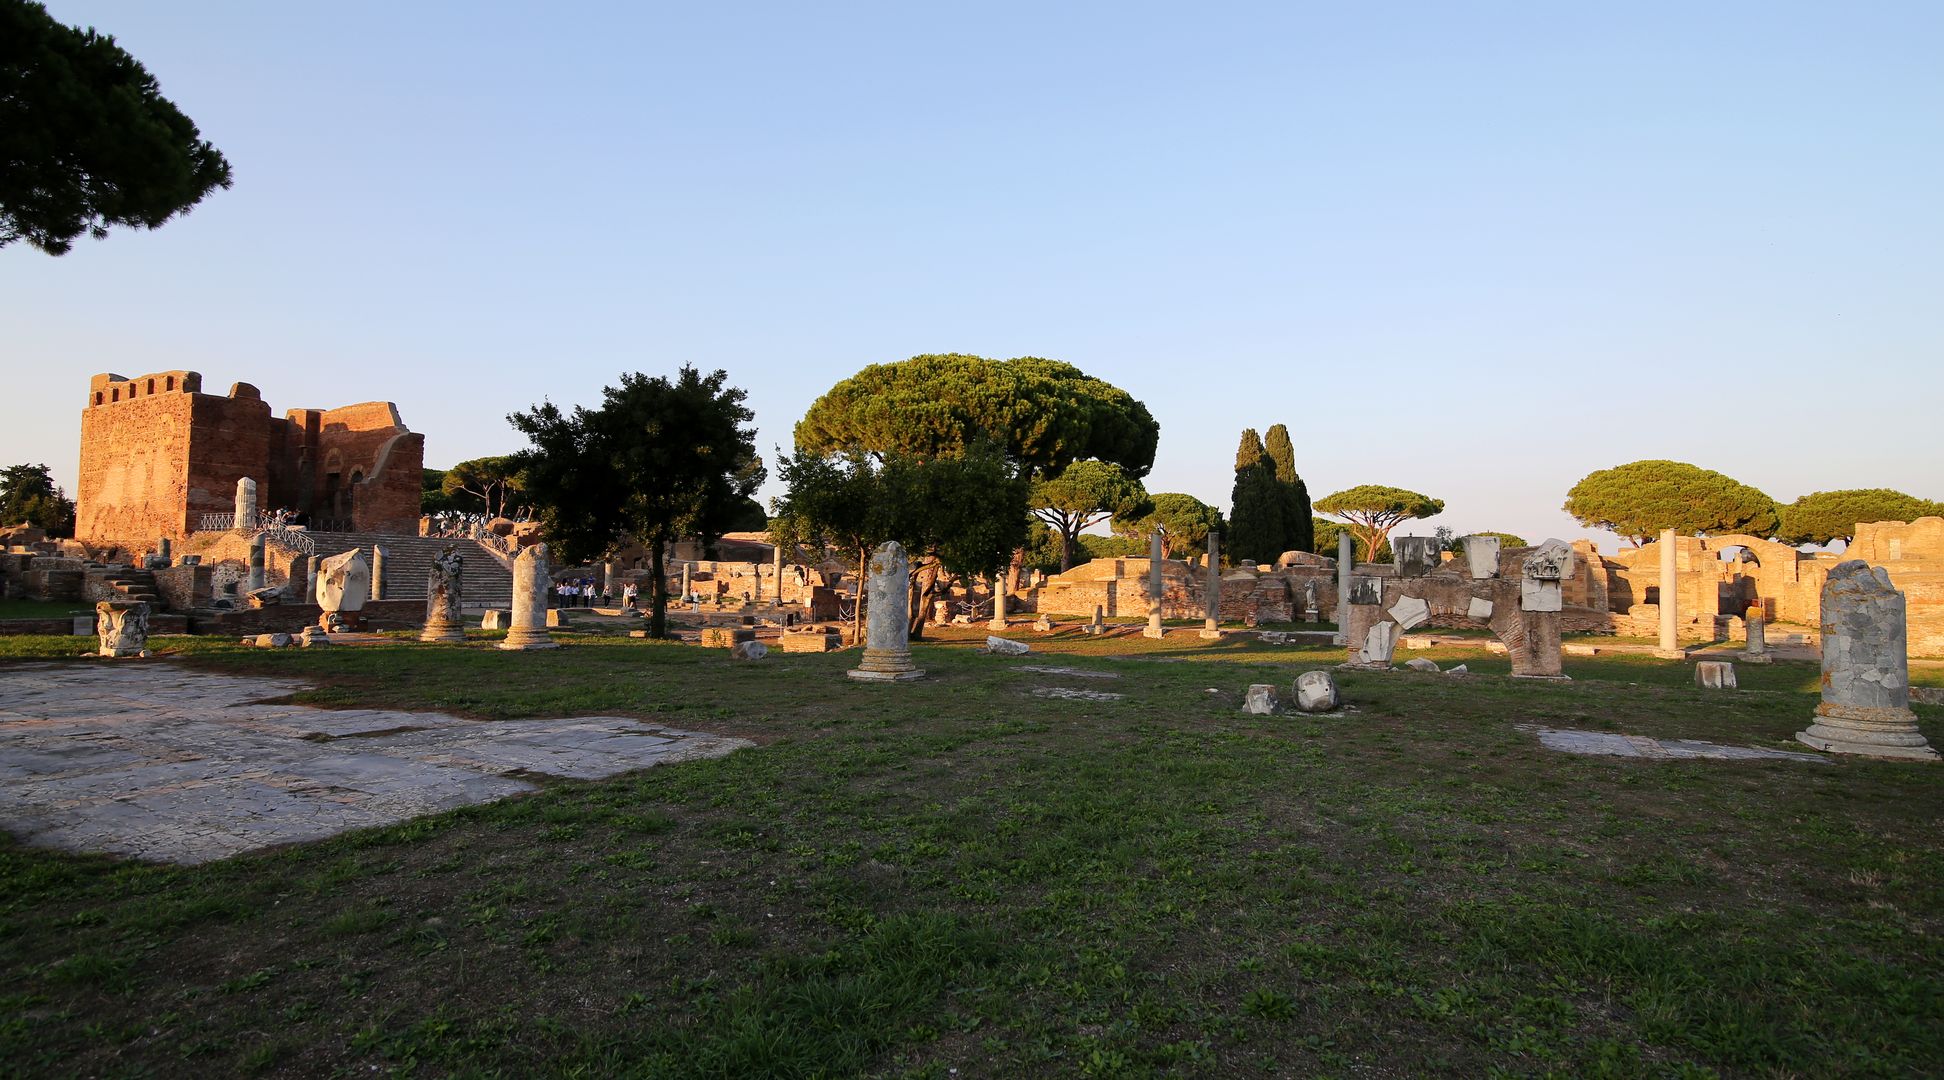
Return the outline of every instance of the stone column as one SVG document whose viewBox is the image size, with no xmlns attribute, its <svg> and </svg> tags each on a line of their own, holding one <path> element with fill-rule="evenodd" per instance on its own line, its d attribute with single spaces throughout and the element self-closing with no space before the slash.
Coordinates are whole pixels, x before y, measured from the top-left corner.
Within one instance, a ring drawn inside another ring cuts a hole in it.
<svg viewBox="0 0 1944 1080">
<path fill-rule="evenodd" d="M 780 545 L 774 545 L 773 550 L 772 562 L 775 587 L 774 603 L 781 605 L 785 600 L 783 584 L 783 553 Z"/>
<path fill-rule="evenodd" d="M 1208 535 L 1205 592 L 1205 613 L 1204 626 L 1199 636 L 1205 640 L 1222 637 L 1219 627 L 1220 617 L 1220 550 L 1219 535 L 1212 529 Z"/>
<path fill-rule="evenodd" d="M 684 561 L 682 566 L 681 595 L 685 602 L 690 595 L 692 589 L 691 576 L 691 568 L 688 562 Z"/>
<path fill-rule="evenodd" d="M 1335 617 L 1338 629 L 1333 636 L 1333 644 L 1348 645 L 1350 641 L 1347 629 L 1348 615 L 1350 608 L 1351 576 L 1355 566 L 1355 539 L 1348 529 L 1339 532 L 1337 566 L 1337 603 Z"/>
<path fill-rule="evenodd" d="M 1796 736 L 1799 741 L 1821 750 L 1882 758 L 1937 760 L 1940 755 L 1928 745 L 1909 706 L 1906 607 L 1904 595 L 1893 588 L 1887 571 L 1860 560 L 1847 560 L 1832 568 L 1821 593 L 1822 695 L 1814 723 Z"/>
<path fill-rule="evenodd" d="M 1164 580 L 1162 572 L 1163 556 L 1163 540 L 1161 531 L 1157 529 L 1151 534 L 1148 583 L 1148 598 L 1150 607 L 1147 626 L 1143 630 L 1143 637 L 1158 639 L 1164 636 L 1162 621 L 1162 608 L 1164 597 Z"/>
<path fill-rule="evenodd" d="M 614 585 L 614 580 L 616 572 L 616 564 L 611 558 L 603 562 L 601 586 L 603 600 L 615 597 L 617 594 Z"/>
<path fill-rule="evenodd" d="M 246 582 L 246 592 L 265 588 L 265 548 L 266 540 L 263 534 L 259 533 L 252 538 L 249 551 L 248 574 Z"/>
<path fill-rule="evenodd" d="M 465 639 L 462 626 L 462 559 L 454 545 L 448 545 L 433 559 L 428 573 L 426 619 L 418 640 L 423 642 L 446 643 L 463 643 Z"/>
<path fill-rule="evenodd" d="M 878 547 L 869 561 L 866 582 L 866 646 L 859 668 L 846 672 L 850 678 L 867 681 L 895 682 L 921 678 L 925 672 L 914 667 L 909 648 L 909 560 L 901 546 L 892 540 Z"/>
<path fill-rule="evenodd" d="M 551 640 L 546 627 L 549 576 L 547 544 L 542 543 L 523 548 L 515 559 L 513 570 L 513 604 L 507 638 L 497 646 L 505 650 L 525 650 L 554 648 L 558 645 Z"/>
<path fill-rule="evenodd" d="M 310 579 L 311 555 L 303 553 L 299 553 L 292 556 L 284 592 L 285 598 L 292 603 L 307 603 L 313 594 Z"/>
<path fill-rule="evenodd" d="M 752 602 L 760 604 L 762 597 L 762 564 L 755 562 L 750 563 L 754 583 L 752 594 Z"/>
<path fill-rule="evenodd" d="M 237 530 L 248 530 L 254 528 L 257 514 L 257 483 L 249 477 L 243 477 L 237 482 L 235 494 L 233 528 Z"/>
<path fill-rule="evenodd" d="M 108 600 L 97 602 L 95 623 L 98 636 L 98 652 L 100 656 L 117 657 L 140 656 L 146 651 L 149 605 L 141 601 Z"/>
<path fill-rule="evenodd" d="M 171 565 L 173 556 L 172 541 L 168 536 L 158 537 L 157 553 L 164 567 Z"/>
<path fill-rule="evenodd" d="M 385 598 L 387 548 L 382 545 L 374 544 L 371 568 L 371 600 L 381 600 Z"/>
<path fill-rule="evenodd" d="M 1746 662 L 1760 664 L 1771 663 L 1772 659 L 1766 648 L 1766 629 L 1763 607 L 1758 603 L 1747 608 L 1745 614 L 1746 641 L 1742 659 Z"/>
<path fill-rule="evenodd" d="M 1088 633 L 1095 635 L 1100 635 L 1104 633 L 1104 623 L 1103 606 L 1096 604 L 1094 611 L 1093 618 L 1088 628 Z"/>
<path fill-rule="evenodd" d="M 993 614 L 987 628 L 992 630 L 1003 631 L 1006 627 L 1006 605 L 1007 601 L 1006 584 L 1006 572 L 1002 570 L 994 576 Z"/>
<path fill-rule="evenodd" d="M 1677 534 L 1672 528 L 1661 532 L 1660 543 L 1659 639 L 1655 655 L 1662 658 L 1685 658 L 1685 651 L 1680 648 L 1678 641 L 1678 589 Z"/>
</svg>

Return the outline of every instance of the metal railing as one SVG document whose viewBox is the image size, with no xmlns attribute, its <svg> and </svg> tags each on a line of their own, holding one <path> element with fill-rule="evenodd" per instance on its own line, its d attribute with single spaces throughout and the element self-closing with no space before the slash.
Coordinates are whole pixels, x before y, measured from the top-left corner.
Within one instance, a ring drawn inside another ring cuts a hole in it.
<svg viewBox="0 0 1944 1080">
<path fill-rule="evenodd" d="M 316 552 L 316 542 L 304 531 L 285 528 L 267 528 L 260 531 L 267 541 L 273 542 L 293 553 L 314 556 Z"/>
<path fill-rule="evenodd" d="M 510 570 L 513 564 L 516 553 L 508 539 L 497 534 L 482 529 L 472 538 Z"/>
</svg>

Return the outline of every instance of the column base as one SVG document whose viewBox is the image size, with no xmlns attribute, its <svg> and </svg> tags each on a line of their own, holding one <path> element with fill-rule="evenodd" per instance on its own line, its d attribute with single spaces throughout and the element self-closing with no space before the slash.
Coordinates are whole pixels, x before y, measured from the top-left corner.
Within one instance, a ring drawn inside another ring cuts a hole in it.
<svg viewBox="0 0 1944 1080">
<path fill-rule="evenodd" d="M 1688 655 L 1687 650 L 1683 649 L 1675 649 L 1669 650 L 1657 648 L 1653 650 L 1652 655 L 1658 658 L 1667 659 L 1678 659 L 1682 660 L 1686 659 Z"/>
<path fill-rule="evenodd" d="M 439 627 L 429 626 L 424 628 L 418 638 L 421 643 L 444 643 L 463 644 L 465 640 L 463 630 L 456 625 L 448 625 Z"/>
<path fill-rule="evenodd" d="M 1939 753 L 1930 747 L 1918 727 L 1915 715 L 1908 708 L 1848 706 L 1825 702 L 1817 707 L 1815 721 L 1806 729 L 1796 735 L 1797 740 L 1815 748 L 1830 752 L 1889 759 L 1939 761 Z"/>
<path fill-rule="evenodd" d="M 1201 639 L 1208 640 L 1217 640 L 1225 637 L 1225 632 L 1219 629 L 1204 629 L 1198 631 L 1198 635 Z"/>
<path fill-rule="evenodd" d="M 924 677 L 925 671 L 918 669 L 910 669 L 902 671 L 877 671 L 860 668 L 848 670 L 846 673 L 849 678 L 861 681 L 874 682 L 898 682 L 915 680 Z"/>
<path fill-rule="evenodd" d="M 500 650 L 516 651 L 550 649 L 559 647 L 544 630 L 536 630 L 516 627 L 509 630 L 507 638 L 497 645 Z"/>
</svg>

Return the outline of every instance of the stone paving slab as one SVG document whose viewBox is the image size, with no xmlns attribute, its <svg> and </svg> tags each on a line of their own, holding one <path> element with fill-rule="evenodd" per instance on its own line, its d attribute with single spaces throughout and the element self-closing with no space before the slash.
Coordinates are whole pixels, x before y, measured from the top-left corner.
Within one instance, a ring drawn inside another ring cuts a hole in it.
<svg viewBox="0 0 1944 1080">
<path fill-rule="evenodd" d="M 433 712 L 323 709 L 273 703 L 308 687 L 299 682 L 197 673 L 163 661 L 134 664 L 30 665 L 0 667 L 0 827 L 35 845 L 188 864 L 206 862 L 273 845 L 310 840 L 536 790 L 531 776 L 595 779 L 658 764 L 723 755 L 752 743 L 612 716 L 483 722 Z"/>
<path fill-rule="evenodd" d="M 1793 760 L 1829 764 L 1829 759 L 1820 755 L 1760 748 L 1730 746 L 1698 740 L 1664 739 L 1611 733 L 1541 727 L 1535 729 L 1542 744 L 1551 749 L 1577 754 L 1631 757 L 1658 760 L 1696 759 L 1725 760 Z"/>
</svg>

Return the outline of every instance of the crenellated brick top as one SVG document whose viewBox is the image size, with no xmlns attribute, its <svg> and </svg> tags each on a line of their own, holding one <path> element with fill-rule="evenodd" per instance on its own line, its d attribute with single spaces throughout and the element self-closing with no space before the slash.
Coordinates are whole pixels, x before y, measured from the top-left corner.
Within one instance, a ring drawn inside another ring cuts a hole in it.
<svg viewBox="0 0 1944 1080">
<path fill-rule="evenodd" d="M 175 370 L 148 374 L 132 379 L 113 373 L 96 374 L 90 381 L 88 407 L 97 407 L 160 394 L 192 394 L 201 392 L 202 376 L 197 371 Z"/>
</svg>

